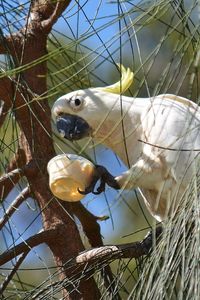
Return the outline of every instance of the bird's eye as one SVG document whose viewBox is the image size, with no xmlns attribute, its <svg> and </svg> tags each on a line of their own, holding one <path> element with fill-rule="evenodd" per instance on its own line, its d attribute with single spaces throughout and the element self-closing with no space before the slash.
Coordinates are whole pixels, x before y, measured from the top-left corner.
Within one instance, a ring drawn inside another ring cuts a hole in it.
<svg viewBox="0 0 200 300">
<path fill-rule="evenodd" d="M 78 98 L 77 98 L 74 100 L 75 106 L 79 106 L 81 104 L 81 100 Z"/>
<path fill-rule="evenodd" d="M 84 102 L 84 101 L 83 97 L 79 96 L 75 96 L 71 98 L 70 101 L 70 105 L 73 111 L 77 111 L 81 109 Z"/>
</svg>

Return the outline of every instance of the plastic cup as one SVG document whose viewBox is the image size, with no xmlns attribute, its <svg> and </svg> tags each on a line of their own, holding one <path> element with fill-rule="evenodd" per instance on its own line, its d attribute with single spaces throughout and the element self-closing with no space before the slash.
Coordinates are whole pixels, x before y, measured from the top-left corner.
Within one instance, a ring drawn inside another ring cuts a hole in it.
<svg viewBox="0 0 200 300">
<path fill-rule="evenodd" d="M 73 154 L 62 154 L 58 155 L 50 160 L 47 166 L 47 168 L 49 175 L 49 185 L 50 189 L 55 196 L 60 199 L 66 201 L 72 202 L 81 200 L 84 196 L 77 191 L 79 190 L 84 191 L 90 184 L 94 174 L 94 165 L 88 160 L 80 156 Z"/>
</svg>

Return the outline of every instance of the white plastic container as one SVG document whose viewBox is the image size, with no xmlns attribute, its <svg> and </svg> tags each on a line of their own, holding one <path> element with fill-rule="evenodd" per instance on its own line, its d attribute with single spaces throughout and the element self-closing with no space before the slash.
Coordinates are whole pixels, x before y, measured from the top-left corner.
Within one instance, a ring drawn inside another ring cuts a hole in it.
<svg viewBox="0 0 200 300">
<path fill-rule="evenodd" d="M 62 154 L 56 156 L 49 161 L 47 168 L 49 175 L 49 186 L 53 194 L 58 198 L 62 200 L 72 202 L 81 200 L 84 196 L 77 191 L 79 190 L 84 191 L 90 184 L 93 177 L 94 171 L 94 165 L 88 160 L 80 156 L 73 154 Z"/>
</svg>

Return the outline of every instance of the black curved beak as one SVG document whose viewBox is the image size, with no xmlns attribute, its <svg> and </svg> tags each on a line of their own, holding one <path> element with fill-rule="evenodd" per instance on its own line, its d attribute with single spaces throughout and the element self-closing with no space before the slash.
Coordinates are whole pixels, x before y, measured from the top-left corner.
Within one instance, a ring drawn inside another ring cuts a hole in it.
<svg viewBox="0 0 200 300">
<path fill-rule="evenodd" d="M 89 136 L 91 132 L 91 129 L 88 123 L 82 118 L 78 116 L 74 115 L 67 114 L 63 114 L 63 115 L 57 117 L 56 122 L 57 129 L 61 136 L 67 139 L 72 141 L 74 140 L 78 140 Z"/>
</svg>

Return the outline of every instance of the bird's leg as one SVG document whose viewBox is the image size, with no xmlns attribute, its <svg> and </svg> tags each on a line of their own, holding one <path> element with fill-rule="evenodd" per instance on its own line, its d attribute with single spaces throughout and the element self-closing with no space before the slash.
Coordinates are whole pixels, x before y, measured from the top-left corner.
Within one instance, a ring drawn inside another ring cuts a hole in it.
<svg viewBox="0 0 200 300">
<path fill-rule="evenodd" d="M 114 176 L 111 175 L 105 167 L 98 165 L 96 165 L 94 175 L 91 184 L 83 191 L 78 190 L 81 194 L 85 195 L 91 192 L 96 195 L 101 193 L 101 192 L 105 191 L 105 185 L 107 184 L 113 188 L 116 189 L 120 189 L 120 187 Z M 100 184 L 95 191 L 96 182 L 100 181 Z"/>
</svg>

